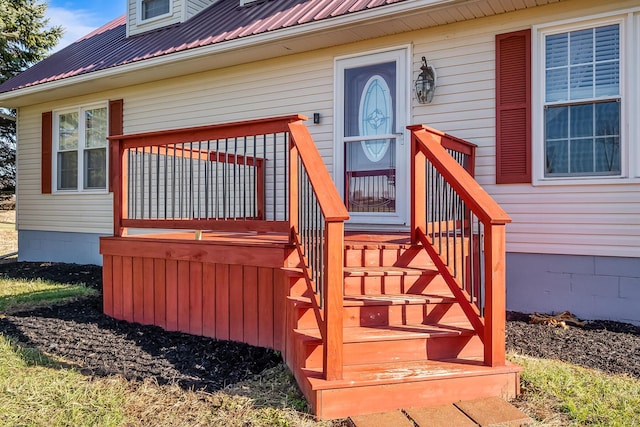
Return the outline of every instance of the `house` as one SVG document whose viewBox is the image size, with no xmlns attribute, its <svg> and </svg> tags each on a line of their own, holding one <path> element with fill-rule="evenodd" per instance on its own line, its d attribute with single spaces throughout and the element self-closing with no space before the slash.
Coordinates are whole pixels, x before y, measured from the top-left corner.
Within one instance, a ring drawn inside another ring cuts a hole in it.
<svg viewBox="0 0 640 427">
<path fill-rule="evenodd" d="M 358 399 L 364 411 L 403 404 L 374 388 L 382 381 L 393 396 L 440 402 L 473 396 L 472 389 L 510 396 L 517 394 L 518 370 L 504 361 L 505 275 L 507 309 L 529 312 L 573 311 L 578 316 L 640 323 L 640 139 L 637 70 L 640 66 L 640 8 L 636 1 L 559 0 L 256 0 L 128 0 L 127 13 L 1 85 L 0 106 L 18 109 L 18 226 L 20 259 L 105 264 L 105 310 L 114 317 L 276 348 L 281 351 L 320 418 L 343 416 L 359 410 L 348 402 Z M 437 386 L 425 386 L 428 369 L 416 368 L 415 355 L 442 363 L 429 372 L 447 372 Z M 350 327 L 385 326 L 385 334 L 355 338 Z"/>
</svg>

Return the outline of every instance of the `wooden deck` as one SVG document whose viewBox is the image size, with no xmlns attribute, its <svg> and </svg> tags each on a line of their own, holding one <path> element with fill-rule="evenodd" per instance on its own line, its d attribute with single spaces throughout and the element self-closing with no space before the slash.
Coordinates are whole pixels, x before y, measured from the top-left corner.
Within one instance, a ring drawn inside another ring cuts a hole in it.
<svg viewBox="0 0 640 427">
<path fill-rule="evenodd" d="M 402 407 L 450 404 L 460 400 L 491 396 L 513 397 L 519 393 L 519 368 L 512 365 L 489 367 L 482 364 L 483 344 L 422 247 L 410 244 L 408 234 L 381 234 L 347 233 L 344 245 L 344 370 L 343 379 L 331 381 L 323 378 L 323 342 L 308 288 L 299 272 L 300 260 L 284 234 L 272 233 L 204 232 L 201 240 L 195 240 L 195 232 L 177 232 L 101 238 L 101 251 L 104 257 L 104 311 L 111 317 L 219 339 L 239 341 L 280 351 L 319 418 L 327 419 Z"/>
<path fill-rule="evenodd" d="M 325 419 L 403 408 L 453 403 L 463 399 L 517 396 L 520 369 L 505 361 L 505 226 L 511 219 L 473 179 L 475 145 L 422 125 L 411 126 L 410 233 L 344 232 L 349 213 L 301 116 L 288 116 L 149 133 L 110 136 L 110 186 L 114 195 L 114 236 L 101 238 L 105 313 L 116 318 L 219 339 L 239 341 L 280 351 L 317 417 Z M 137 228 L 177 230 L 140 235 L 126 235 Z"/>
</svg>

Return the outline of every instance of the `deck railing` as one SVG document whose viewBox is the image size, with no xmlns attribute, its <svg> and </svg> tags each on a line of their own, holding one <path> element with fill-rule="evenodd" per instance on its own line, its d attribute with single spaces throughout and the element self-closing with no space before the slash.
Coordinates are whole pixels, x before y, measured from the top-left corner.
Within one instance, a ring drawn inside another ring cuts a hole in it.
<svg viewBox="0 0 640 427">
<path fill-rule="evenodd" d="M 298 115 L 253 121 L 110 137 L 111 143 L 111 187 L 114 193 L 114 235 L 119 236 L 126 234 L 126 228 L 151 228 L 237 231 L 289 231 L 287 202 L 288 192 L 286 175 L 289 168 L 287 149 L 289 134 L 287 123 L 300 119 Z"/>
<path fill-rule="evenodd" d="M 471 144 L 424 126 L 409 126 L 412 134 L 411 141 L 412 198 L 411 219 L 412 241 L 423 245 L 432 258 L 484 344 L 484 363 L 491 366 L 499 366 L 505 363 L 504 349 L 505 311 L 505 226 L 511 219 L 472 177 L 475 151 Z"/>
<path fill-rule="evenodd" d="M 342 297 L 344 223 L 349 215 L 303 121 L 305 117 L 296 115 L 234 123 L 110 137 L 111 175 L 110 187 L 114 194 L 114 236 L 126 236 L 128 228 L 178 229 L 197 230 L 279 232 L 288 234 L 304 262 L 301 270 L 314 297 L 310 298 L 316 313 L 324 347 L 324 378 L 339 380 L 342 376 Z"/>
</svg>

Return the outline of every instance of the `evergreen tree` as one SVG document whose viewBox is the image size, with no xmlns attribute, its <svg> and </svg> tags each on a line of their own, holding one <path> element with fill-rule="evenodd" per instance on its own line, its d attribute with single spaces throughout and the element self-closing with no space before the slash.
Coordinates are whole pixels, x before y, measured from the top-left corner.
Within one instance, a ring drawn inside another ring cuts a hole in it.
<svg viewBox="0 0 640 427">
<path fill-rule="evenodd" d="M 47 54 L 57 43 L 62 34 L 62 28 L 58 27 L 48 28 L 48 20 L 44 18 L 47 5 L 36 0 L 0 0 L 0 84 L 47 56 Z M 13 190 L 15 186 L 15 124 L 13 120 L 16 112 L 0 108 L 0 190 Z"/>
</svg>

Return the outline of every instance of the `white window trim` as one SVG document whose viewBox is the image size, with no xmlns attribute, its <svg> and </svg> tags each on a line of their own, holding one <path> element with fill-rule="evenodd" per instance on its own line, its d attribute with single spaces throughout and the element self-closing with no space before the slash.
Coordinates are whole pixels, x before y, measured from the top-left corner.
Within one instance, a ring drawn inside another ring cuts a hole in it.
<svg viewBox="0 0 640 427">
<path fill-rule="evenodd" d="M 77 112 L 79 114 L 78 119 L 78 132 L 84 132 L 84 122 L 82 113 L 86 110 L 101 108 L 107 108 L 107 120 L 109 120 L 109 107 L 107 102 L 100 102 L 72 107 L 68 107 L 53 111 L 52 148 L 52 175 L 51 179 L 52 185 L 52 194 L 107 194 L 109 189 L 109 144 L 106 145 L 106 181 L 104 189 L 98 189 L 94 188 L 88 189 L 84 189 L 84 157 L 83 155 L 84 147 L 77 149 L 78 153 L 78 184 L 76 189 L 58 189 L 58 176 L 57 172 L 59 145 L 59 118 L 61 114 Z M 84 143 L 84 136 L 82 141 L 78 141 Z"/>
<path fill-rule="evenodd" d="M 137 25 L 143 25 L 164 19 L 173 15 L 173 0 L 169 0 L 169 12 L 164 14 L 160 15 L 147 19 L 143 19 L 142 14 L 142 0 L 136 0 L 136 8 L 137 14 L 136 12 Z"/>
<path fill-rule="evenodd" d="M 640 70 L 640 54 L 634 52 L 634 47 L 640 43 L 640 15 L 636 15 L 640 8 L 593 16 L 583 19 L 566 20 L 533 27 L 532 48 L 532 171 L 534 186 L 559 185 L 584 185 L 640 183 L 640 125 L 629 119 L 638 116 L 640 105 L 635 94 L 640 95 L 640 88 L 635 82 L 633 69 Z M 544 177 L 544 96 L 543 77 L 545 73 L 543 48 L 546 35 L 602 26 L 609 24 L 619 24 L 621 29 L 620 36 L 620 60 L 621 130 L 621 175 L 609 176 Z"/>
</svg>

